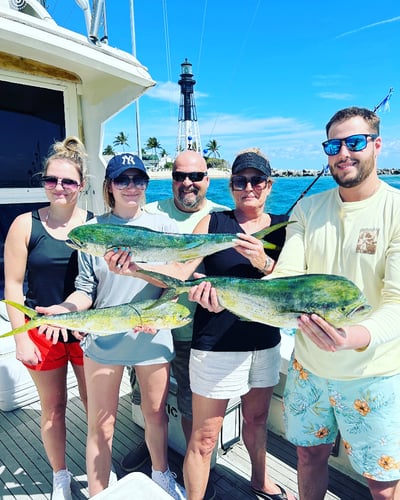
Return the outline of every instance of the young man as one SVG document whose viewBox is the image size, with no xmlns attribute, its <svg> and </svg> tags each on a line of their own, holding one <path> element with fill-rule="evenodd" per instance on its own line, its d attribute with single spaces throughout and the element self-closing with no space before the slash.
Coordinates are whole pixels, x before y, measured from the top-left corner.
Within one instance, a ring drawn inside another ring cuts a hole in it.
<svg viewBox="0 0 400 500">
<path fill-rule="evenodd" d="M 214 211 L 228 210 L 229 208 L 212 202 L 206 196 L 210 181 L 208 176 L 206 160 L 197 152 L 188 150 L 179 154 L 175 159 L 172 172 L 172 185 L 173 197 L 147 204 L 144 211 L 155 214 L 166 214 L 177 222 L 178 227 L 181 233 L 191 233 L 199 221 L 206 215 Z M 172 331 L 176 356 L 171 363 L 173 374 L 177 382 L 177 403 L 182 416 L 181 423 L 187 444 L 190 438 L 192 425 L 192 397 L 189 380 L 189 363 L 192 333 L 192 323 L 186 326 Z M 129 472 L 139 469 L 150 456 L 144 442 L 141 447 L 130 452 L 123 458 L 121 465 L 124 470 Z M 140 403 L 140 398 L 134 372 L 131 375 L 133 401 L 136 405 Z M 186 297 L 181 296 L 178 301 L 184 304 L 194 313 L 197 304 L 188 301 Z M 206 498 L 214 498 L 209 494 Z"/>
<path fill-rule="evenodd" d="M 324 498 L 328 484 L 328 460 L 338 429 L 354 469 L 366 478 L 372 497 L 376 500 L 400 498 L 400 362 L 400 191 L 380 180 L 377 174 L 377 158 L 381 151 L 382 141 L 379 135 L 379 117 L 368 109 L 352 107 L 337 112 L 326 125 L 327 140 L 322 145 L 328 157 L 330 172 L 339 187 L 301 200 L 294 209 L 290 219 L 297 222 L 288 226 L 286 242 L 271 278 L 291 274 L 322 273 L 343 275 L 353 281 L 364 293 L 373 309 L 369 317 L 358 324 L 335 328 L 316 315 L 300 315 L 293 358 L 290 365 L 285 393 L 285 416 L 288 440 L 298 446 L 298 485 L 301 500 L 320 500 Z"/>
</svg>

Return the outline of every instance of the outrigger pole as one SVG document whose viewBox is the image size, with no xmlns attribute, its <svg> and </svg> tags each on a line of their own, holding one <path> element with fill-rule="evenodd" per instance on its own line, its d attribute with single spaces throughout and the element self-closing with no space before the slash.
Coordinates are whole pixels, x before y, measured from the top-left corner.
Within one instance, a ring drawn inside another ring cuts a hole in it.
<svg viewBox="0 0 400 500">
<path fill-rule="evenodd" d="M 317 176 L 305 190 L 301 194 L 287 211 L 285 215 L 289 215 L 292 210 L 295 206 L 308 192 L 312 187 L 318 180 L 327 170 L 328 166 L 324 166 Z M 373 108 L 373 112 L 377 112 L 383 106 L 385 110 L 389 109 L 389 102 L 394 90 L 391 86 L 388 93 L 384 99 L 377 105 Z"/>
</svg>

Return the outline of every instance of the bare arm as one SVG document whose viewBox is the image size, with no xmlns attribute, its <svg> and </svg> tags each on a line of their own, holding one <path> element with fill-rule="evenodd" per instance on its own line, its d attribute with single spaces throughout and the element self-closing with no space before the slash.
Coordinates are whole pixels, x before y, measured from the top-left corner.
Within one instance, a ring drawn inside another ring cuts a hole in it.
<svg viewBox="0 0 400 500">
<path fill-rule="evenodd" d="M 32 220 L 31 213 L 26 213 L 17 217 L 10 226 L 5 243 L 4 256 L 5 286 L 4 292 L 5 298 L 20 304 L 24 304 L 24 297 L 23 286 L 27 263 L 28 253 L 28 246 L 32 225 Z M 42 360 L 40 351 L 29 337 L 28 332 L 24 332 L 14 336 L 16 347 L 16 356 L 18 360 L 30 365 L 37 365 Z M 7 306 L 8 315 L 13 329 L 25 324 L 25 318 L 24 314 L 13 307 Z"/>
</svg>

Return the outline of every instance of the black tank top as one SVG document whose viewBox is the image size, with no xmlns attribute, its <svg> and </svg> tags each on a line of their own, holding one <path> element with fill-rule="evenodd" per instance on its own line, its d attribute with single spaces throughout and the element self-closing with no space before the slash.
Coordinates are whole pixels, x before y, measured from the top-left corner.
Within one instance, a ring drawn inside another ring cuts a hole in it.
<svg viewBox="0 0 400 500">
<path fill-rule="evenodd" d="M 64 240 L 59 240 L 50 235 L 46 230 L 40 219 L 39 212 L 36 210 L 32 212 L 32 229 L 28 247 L 27 270 L 27 287 L 25 304 L 29 307 L 33 309 L 38 305 L 43 306 L 48 306 L 62 302 L 75 290 L 74 282 L 78 272 L 77 251 L 66 245 Z M 93 214 L 88 211 L 86 220 L 92 219 Z"/>
<path fill-rule="evenodd" d="M 192 348 L 208 351 L 247 351 L 260 350 L 275 347 L 280 341 L 280 332 L 278 328 L 255 322 L 243 321 L 233 314 L 226 310 L 218 314 L 212 313 L 201 307 L 197 306 L 194 318 Z M 229 276 L 249 278 L 261 278 L 265 274 L 252 266 L 248 260 L 233 249 L 227 249 L 204 258 L 205 274 L 209 276 Z M 232 211 L 210 213 L 209 233 L 243 233 L 243 230 L 235 218 Z M 265 239 L 282 247 L 285 239 L 285 227 L 269 234 Z M 269 214 L 271 218 L 271 225 L 288 220 L 288 216 Z M 265 252 L 276 261 L 280 252 L 269 250 Z"/>
</svg>

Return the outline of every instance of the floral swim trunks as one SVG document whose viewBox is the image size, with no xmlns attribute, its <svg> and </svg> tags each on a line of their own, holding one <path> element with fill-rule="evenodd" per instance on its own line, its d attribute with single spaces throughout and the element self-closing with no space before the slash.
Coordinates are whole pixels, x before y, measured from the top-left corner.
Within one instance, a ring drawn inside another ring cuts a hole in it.
<svg viewBox="0 0 400 500">
<path fill-rule="evenodd" d="M 311 446 L 333 443 L 339 429 L 345 450 L 354 469 L 363 476 L 378 481 L 394 481 L 400 479 L 400 375 L 384 377 L 373 377 L 346 381 L 321 378 L 307 371 L 293 356 L 289 365 L 287 380 L 284 393 L 284 416 L 287 440 L 298 446 Z"/>
</svg>

